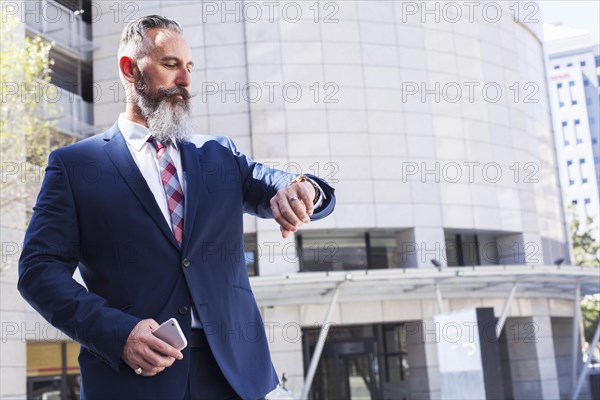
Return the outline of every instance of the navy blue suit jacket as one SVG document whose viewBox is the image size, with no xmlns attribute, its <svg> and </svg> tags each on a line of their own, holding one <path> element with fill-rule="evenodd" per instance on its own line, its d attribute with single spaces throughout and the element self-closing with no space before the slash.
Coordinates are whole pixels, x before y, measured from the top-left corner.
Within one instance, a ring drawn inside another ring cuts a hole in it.
<svg viewBox="0 0 600 400">
<path fill-rule="evenodd" d="M 288 185 L 293 176 L 257 163 L 237 151 L 232 141 L 226 137 L 198 137 L 180 146 L 186 185 L 186 195 L 183 244 L 179 247 L 150 190 L 130 154 L 123 136 L 116 124 L 107 132 L 57 150 L 50 155 L 46 173 L 26 235 L 19 265 L 19 289 L 24 298 L 48 321 L 82 345 L 79 360 L 81 370 L 83 396 L 90 399 L 183 398 L 189 370 L 189 347 L 183 351 L 184 358 L 154 377 L 139 377 L 121 359 L 122 350 L 131 330 L 141 319 L 152 318 L 160 323 L 172 317 L 177 318 L 188 339 L 191 331 L 191 305 L 197 310 L 215 357 L 229 383 L 242 398 L 260 398 L 277 386 L 278 380 L 271 362 L 264 327 L 248 280 L 243 249 L 242 213 L 246 212 L 265 218 L 272 217 L 269 201 L 277 190 Z M 334 190 L 325 182 L 313 176 L 328 198 L 312 219 L 317 220 L 331 213 L 335 204 Z M 72 277 L 77 266 L 88 289 L 76 282 Z"/>
</svg>

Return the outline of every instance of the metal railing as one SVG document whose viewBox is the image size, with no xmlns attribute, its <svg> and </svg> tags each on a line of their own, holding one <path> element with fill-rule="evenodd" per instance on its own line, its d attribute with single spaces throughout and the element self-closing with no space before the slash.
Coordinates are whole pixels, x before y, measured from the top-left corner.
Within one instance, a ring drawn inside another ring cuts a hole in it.
<svg viewBox="0 0 600 400">
<path fill-rule="evenodd" d="M 82 20 L 81 15 L 51 0 L 29 0 L 24 3 L 24 14 L 26 27 L 35 34 L 39 35 L 53 41 L 60 46 L 80 54 L 82 58 L 89 60 L 91 56 L 89 52 L 93 51 L 93 45 L 91 39 L 91 28 Z"/>
</svg>

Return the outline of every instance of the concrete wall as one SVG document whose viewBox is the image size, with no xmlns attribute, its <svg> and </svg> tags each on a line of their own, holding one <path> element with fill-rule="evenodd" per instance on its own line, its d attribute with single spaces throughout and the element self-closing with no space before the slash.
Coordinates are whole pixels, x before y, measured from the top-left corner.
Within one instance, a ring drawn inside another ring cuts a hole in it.
<svg viewBox="0 0 600 400">
<path fill-rule="evenodd" d="M 510 371 L 510 377 L 504 377 L 505 387 L 505 395 L 511 395 L 515 399 L 559 399 L 559 385 L 554 353 L 554 344 L 549 315 L 531 317 L 515 317 L 507 319 L 502 338 L 504 354 L 502 358 L 504 372 Z"/>
</svg>

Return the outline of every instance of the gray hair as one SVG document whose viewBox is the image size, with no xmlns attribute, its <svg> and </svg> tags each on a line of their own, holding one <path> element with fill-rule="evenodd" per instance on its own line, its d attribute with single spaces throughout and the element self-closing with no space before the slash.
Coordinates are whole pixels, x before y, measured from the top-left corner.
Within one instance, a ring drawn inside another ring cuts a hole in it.
<svg viewBox="0 0 600 400">
<path fill-rule="evenodd" d="M 163 16 L 155 15 L 148 15 L 139 18 L 128 23 L 122 32 L 118 54 L 120 58 L 123 55 L 129 55 L 136 59 L 142 58 L 149 53 L 149 44 L 145 35 L 148 29 L 157 28 L 170 30 L 182 34 L 183 30 L 180 24 L 176 21 Z"/>
</svg>

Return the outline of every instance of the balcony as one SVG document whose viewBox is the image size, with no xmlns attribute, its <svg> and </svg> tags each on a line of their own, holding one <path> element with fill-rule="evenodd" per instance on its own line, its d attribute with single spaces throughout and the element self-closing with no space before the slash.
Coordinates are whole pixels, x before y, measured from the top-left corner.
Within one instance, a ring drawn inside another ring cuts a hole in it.
<svg viewBox="0 0 600 400">
<path fill-rule="evenodd" d="M 91 61 L 93 46 L 91 39 L 91 26 L 83 21 L 80 12 L 71 10 L 53 1 L 45 0 L 29 0 L 24 2 L 25 12 L 25 24 L 31 34 L 38 35 L 49 41 L 54 41 L 58 46 L 77 54 L 82 60 Z"/>
<path fill-rule="evenodd" d="M 44 112 L 45 118 L 56 121 L 55 129 L 65 134 L 79 138 L 84 138 L 94 133 L 96 128 L 93 125 L 93 104 L 83 100 L 81 96 L 51 84 L 53 89 L 44 89 L 45 97 Z"/>
</svg>

